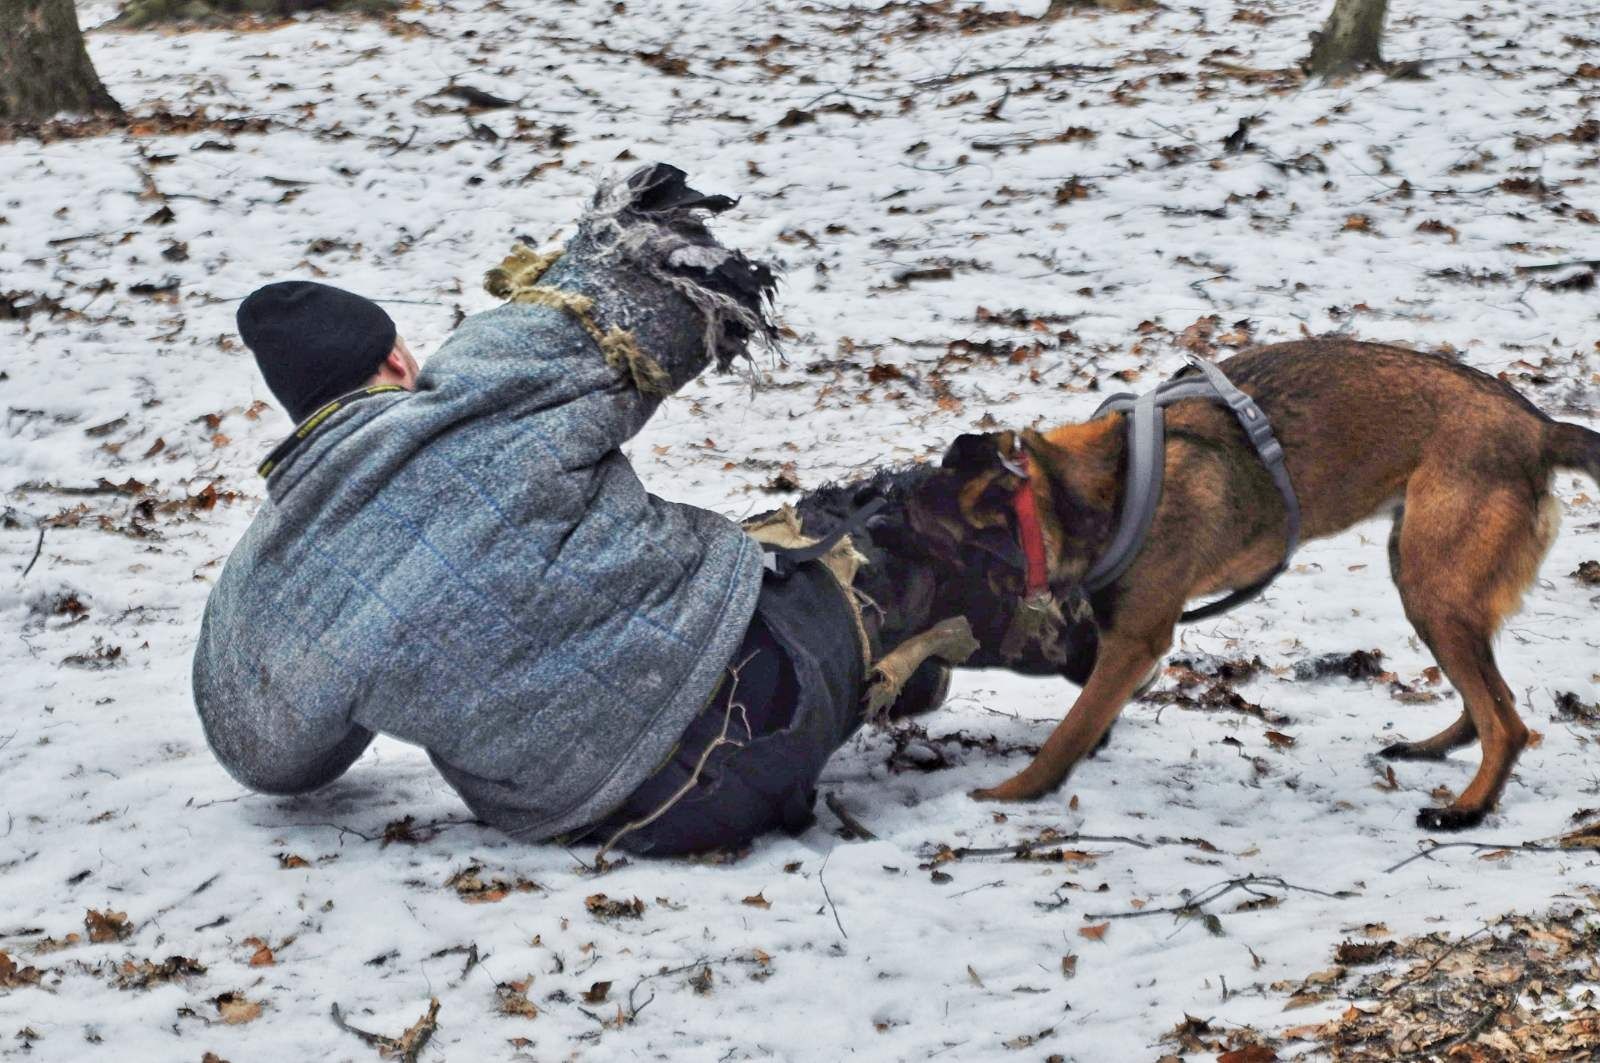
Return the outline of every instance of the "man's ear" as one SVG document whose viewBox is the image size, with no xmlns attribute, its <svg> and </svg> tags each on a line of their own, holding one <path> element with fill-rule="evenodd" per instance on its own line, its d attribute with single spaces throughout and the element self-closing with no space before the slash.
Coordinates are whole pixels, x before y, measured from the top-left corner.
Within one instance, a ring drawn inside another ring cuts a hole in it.
<svg viewBox="0 0 1600 1063">
<path fill-rule="evenodd" d="M 393 384 L 408 389 L 414 389 L 418 370 L 417 364 L 401 341 L 398 340 L 381 362 L 371 378 L 371 382 L 381 384 Z"/>
</svg>

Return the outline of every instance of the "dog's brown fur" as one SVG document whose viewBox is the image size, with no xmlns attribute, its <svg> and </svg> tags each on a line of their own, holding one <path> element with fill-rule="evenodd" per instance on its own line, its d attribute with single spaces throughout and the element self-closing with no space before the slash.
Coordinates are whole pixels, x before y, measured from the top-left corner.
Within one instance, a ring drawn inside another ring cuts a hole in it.
<svg viewBox="0 0 1600 1063">
<path fill-rule="evenodd" d="M 1424 828 L 1455 829 L 1477 823 L 1495 803 L 1529 734 L 1493 659 L 1492 640 L 1503 621 L 1516 610 L 1558 528 L 1559 507 L 1549 491 L 1555 469 L 1579 469 L 1600 482 L 1600 433 L 1552 420 L 1501 381 L 1446 359 L 1388 346 L 1322 338 L 1252 350 L 1221 363 L 1226 374 L 1264 409 L 1281 444 L 1300 504 L 1304 539 L 1327 536 L 1389 509 L 1395 514 L 1389 547 L 1392 573 L 1408 618 L 1463 698 L 1466 711 L 1440 735 L 1383 749 L 1388 757 L 1436 759 L 1477 737 L 1483 747 L 1481 769 L 1449 807 L 1424 809 L 1417 819 Z M 1187 600 L 1249 585 L 1274 569 L 1285 547 L 1286 519 L 1281 496 L 1229 410 L 1219 404 L 1190 399 L 1167 409 L 1166 485 L 1145 546 L 1125 574 L 1089 599 L 1101 637 L 1096 665 L 1073 707 L 1026 770 L 976 797 L 1019 801 L 1047 793 L 1096 745 L 1136 686 L 1171 645 L 1173 630 Z M 1070 595 L 1109 541 L 1121 501 L 1125 443 L 1121 414 L 1044 433 L 1024 432 L 1054 594 Z M 1022 481 L 998 461 L 1017 441 L 1011 433 L 961 437 L 912 502 L 913 523 L 942 553 L 984 566 L 1001 563 L 992 543 L 1001 527 L 1015 535 L 1012 496 Z"/>
</svg>

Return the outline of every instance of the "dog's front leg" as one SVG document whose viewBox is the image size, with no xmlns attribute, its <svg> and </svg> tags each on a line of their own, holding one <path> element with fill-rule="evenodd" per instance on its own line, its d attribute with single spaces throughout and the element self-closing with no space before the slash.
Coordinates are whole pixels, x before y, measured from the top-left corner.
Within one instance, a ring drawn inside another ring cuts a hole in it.
<svg viewBox="0 0 1600 1063">
<path fill-rule="evenodd" d="M 1171 627 L 1160 640 L 1119 636 L 1114 632 L 1102 635 L 1095 667 L 1067 716 L 1056 728 L 1027 768 L 996 787 L 974 791 L 972 797 L 982 800 L 1020 801 L 1035 798 L 1057 787 L 1074 765 L 1095 747 L 1127 701 L 1170 647 Z"/>
</svg>

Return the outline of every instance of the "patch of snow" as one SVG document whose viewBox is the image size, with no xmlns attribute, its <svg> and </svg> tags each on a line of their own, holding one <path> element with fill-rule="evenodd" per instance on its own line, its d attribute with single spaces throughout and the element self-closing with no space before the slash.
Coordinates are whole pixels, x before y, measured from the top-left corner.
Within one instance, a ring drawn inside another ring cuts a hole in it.
<svg viewBox="0 0 1600 1063">
<path fill-rule="evenodd" d="M 893 771 L 893 736 L 865 731 L 835 758 L 822 781 L 882 840 L 844 843 L 829 810 L 800 838 L 767 837 L 738 863 L 641 862 L 594 876 L 586 853 L 517 844 L 474 826 L 420 751 L 382 740 L 336 786 L 297 800 L 244 793 L 209 756 L 190 702 L 188 663 L 208 586 L 263 493 L 253 467 L 288 428 L 232 329 L 236 300 L 269 279 L 314 276 L 383 299 L 419 355 L 438 347 L 459 315 L 491 306 L 480 279 L 519 234 L 542 244 L 565 233 L 599 178 L 656 158 L 682 165 L 699 188 L 743 197 L 717 232 L 785 267 L 780 309 L 794 336 L 755 396 L 738 375 L 693 382 L 628 449 L 653 491 L 739 516 L 771 507 L 770 467 L 793 461 L 804 485 L 924 457 L 981 423 L 1053 425 L 1088 415 L 1104 388 L 1151 387 L 1183 361 L 1177 338 L 1203 317 L 1261 343 L 1332 331 L 1458 353 L 1565 419 L 1592 418 L 1600 372 L 1600 321 L 1592 295 L 1516 269 L 1594 256 L 1597 144 L 1570 134 L 1597 113 L 1586 5 L 1460 3 L 1446 15 L 1392 11 L 1386 54 L 1425 61 L 1428 78 L 1297 88 L 1288 75 L 1327 4 L 1219 1 L 962 29 L 951 4 L 449 3 L 413 6 L 389 21 L 307 16 L 265 31 L 94 31 L 89 49 L 109 89 L 130 109 L 270 119 L 270 131 L 127 135 L 0 145 L 0 291 L 46 294 L 74 313 L 0 321 L 0 472 L 4 704 L 0 728 L 0 950 L 47 970 L 44 989 L 0 989 L 0 1059 L 376 1057 L 329 1017 L 394 1036 L 442 1001 L 430 1058 L 1149 1059 L 1184 1013 L 1269 1029 L 1286 1024 L 1274 983 L 1324 968 L 1339 942 L 1381 922 L 1389 935 L 1471 930 L 1493 915 L 1593 890 L 1595 853 L 1516 854 L 1488 864 L 1462 848 L 1386 872 L 1427 842 L 1412 820 L 1435 786 L 1461 790 L 1477 763 L 1472 749 L 1439 764 L 1397 764 L 1391 789 L 1376 748 L 1443 728 L 1460 701 L 1418 678 L 1429 664 L 1388 582 L 1381 525 L 1311 544 L 1263 599 L 1180 633 L 1179 652 L 1260 658 L 1272 669 L 1240 692 L 1288 719 L 1280 748 L 1255 718 L 1136 703 L 1057 795 L 1022 807 L 975 804 L 965 793 L 1016 771 L 1026 759 L 941 741 L 948 769 Z M 1524 752 L 1498 812 L 1467 837 L 1512 842 L 1559 835 L 1576 809 L 1600 804 L 1596 734 L 1554 717 L 1558 690 L 1597 700 L 1596 592 L 1566 575 L 1600 551 L 1596 486 L 1562 475 L 1566 526 L 1498 649 L 1539 745 Z M 1041 741 L 1075 694 L 1061 682 L 969 671 L 926 729 L 1018 747 Z M 1293 681 L 1277 674 L 1309 655 L 1371 648 L 1434 703 L 1400 703 L 1382 682 Z M 1283 879 L 1279 905 L 1236 911 L 1237 892 L 1211 907 L 1221 924 L 1142 913 L 1249 875 Z M 1073 841 L 1066 861 L 938 860 L 940 846 L 1011 846 L 1048 830 L 1138 841 Z M 141 992 L 115 989 L 102 964 L 193 957 L 207 972 Z M 82 932 L 87 908 L 127 912 L 130 938 L 34 954 L 38 941 Z M 470 866 L 532 888 L 469 904 L 446 882 Z M 452 78 L 521 104 L 469 115 L 433 104 Z M 529 979 L 536 1019 L 499 1012 L 495 985 Z M 594 893 L 645 902 L 640 919 L 596 919 L 584 901 Z M 215 998 L 233 991 L 264 1007 L 253 1022 L 226 1025 Z M 385 826 L 408 815 L 423 842 L 382 844 Z M 1042 2 L 971 9 L 1039 14 Z M 1222 141 L 1253 117 L 1239 153 Z"/>
</svg>

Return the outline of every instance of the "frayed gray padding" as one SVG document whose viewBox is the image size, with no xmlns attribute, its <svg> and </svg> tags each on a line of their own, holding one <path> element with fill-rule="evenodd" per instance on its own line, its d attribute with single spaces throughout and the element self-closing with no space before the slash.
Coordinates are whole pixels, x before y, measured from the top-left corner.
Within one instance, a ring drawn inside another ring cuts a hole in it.
<svg viewBox="0 0 1600 1063">
<path fill-rule="evenodd" d="M 678 293 L 694 307 L 703 322 L 703 342 L 719 371 L 727 371 L 738 357 L 750 358 L 748 343 L 752 338 L 774 350 L 776 333 L 771 317 L 775 278 L 770 268 L 718 243 L 701 218 L 706 213 L 719 213 L 734 203 L 726 197 L 702 195 L 687 187 L 682 171 L 663 163 L 639 170 L 626 179 L 603 182 L 578 228 L 595 246 L 595 264 L 610 274 L 620 265 L 640 271 Z M 662 209 L 650 209 L 659 203 L 669 204 Z M 646 346 L 645 354 L 660 358 Z M 603 325 L 621 324 L 602 320 Z"/>
</svg>

